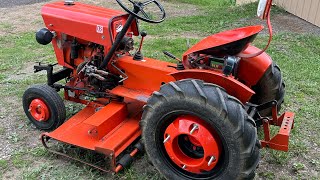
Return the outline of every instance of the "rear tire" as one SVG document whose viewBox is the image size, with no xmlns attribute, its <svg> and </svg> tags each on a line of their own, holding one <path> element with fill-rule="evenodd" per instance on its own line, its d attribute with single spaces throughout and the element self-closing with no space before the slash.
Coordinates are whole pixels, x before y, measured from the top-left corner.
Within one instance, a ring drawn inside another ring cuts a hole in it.
<svg viewBox="0 0 320 180">
<path fill-rule="evenodd" d="M 285 89 L 285 84 L 283 80 L 280 68 L 278 67 L 276 63 L 272 63 L 268 70 L 267 70 L 263 76 L 256 85 L 251 88 L 257 93 L 251 98 L 250 102 L 257 105 L 276 100 L 277 102 L 278 113 L 281 109 L 281 105 L 282 105 L 284 101 Z M 270 108 L 260 111 L 260 115 L 270 117 L 272 116 L 272 108 Z"/>
<path fill-rule="evenodd" d="M 206 83 L 202 81 L 189 79 L 175 82 L 171 82 L 162 86 L 159 92 L 154 92 L 144 109 L 141 123 L 142 129 L 142 138 L 144 142 L 146 152 L 153 164 L 166 179 L 201 179 L 205 180 L 210 179 L 253 179 L 255 175 L 255 170 L 258 164 L 260 155 L 259 148 L 259 142 L 257 139 L 257 132 L 254 121 L 248 116 L 240 101 L 233 97 L 228 95 L 223 89 L 215 85 Z M 184 169 L 173 162 L 169 156 L 164 144 L 164 131 L 175 119 L 181 116 L 190 115 L 195 116 L 201 119 L 203 123 L 208 124 L 205 127 L 209 128 L 211 132 L 215 131 L 219 136 L 222 146 L 222 153 L 215 167 L 209 171 L 194 173 L 188 171 L 188 168 Z"/>
<path fill-rule="evenodd" d="M 23 96 L 23 107 L 26 114 L 28 118 L 38 129 L 47 131 L 51 131 L 55 129 L 61 125 L 64 121 L 66 117 L 66 113 L 65 106 L 62 99 L 61 98 L 57 92 L 51 87 L 47 85 L 33 85 L 26 90 Z M 44 120 L 46 121 L 40 121 L 35 118 L 29 111 L 30 107 L 30 105 L 34 99 L 38 99 L 41 100 L 49 111 L 49 116 Z"/>
</svg>

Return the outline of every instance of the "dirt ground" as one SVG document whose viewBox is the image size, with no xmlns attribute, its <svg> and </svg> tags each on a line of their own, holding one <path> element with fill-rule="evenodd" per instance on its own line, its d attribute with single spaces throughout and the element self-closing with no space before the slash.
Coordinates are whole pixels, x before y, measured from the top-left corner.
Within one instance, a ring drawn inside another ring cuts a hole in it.
<svg viewBox="0 0 320 180">
<path fill-rule="evenodd" d="M 35 130 L 31 132 L 27 132 L 21 124 L 21 117 L 15 116 L 15 110 L 23 111 L 20 104 L 21 100 L 15 97 L 1 97 L 1 104 L 6 102 L 6 106 L 0 106 L 0 122 L 3 126 L 4 134 L 0 135 L 0 159 L 7 159 L 11 156 L 13 152 L 20 148 L 20 146 L 35 147 L 40 143 L 38 140 L 39 131 Z M 40 13 L 41 6 L 46 3 L 44 1 L 36 0 L 28 0 L 24 1 L 16 0 L 0 0 L 0 36 L 11 34 L 16 34 L 35 31 L 44 26 L 43 25 Z M 281 15 L 276 15 L 272 20 L 274 29 L 276 33 L 291 32 L 320 35 L 320 28 L 317 27 L 297 17 L 290 14 L 283 14 Z M 166 2 L 164 5 L 169 5 L 167 11 L 169 16 L 183 16 L 197 13 L 197 7 L 191 5 L 187 5 L 182 8 L 179 5 Z M 17 79 L 33 74 L 33 63 L 26 64 L 26 67 L 20 71 L 16 73 L 16 76 L 10 77 L 8 78 Z M 84 2 L 108 7 L 117 7 L 115 1 L 111 3 L 103 0 L 89 0 Z M 17 143 L 13 144 L 9 141 L 15 141 L 15 139 L 18 135 L 24 139 L 21 144 Z M 243 19 L 249 24 L 256 24 L 261 22 L 254 19 Z M 8 176 L 12 179 L 16 179 L 15 172 L 11 172 Z M 266 162 L 262 161 L 261 166 L 267 166 Z M 147 164 L 142 164 L 141 169 L 146 168 Z M 9 106 L 13 108 L 4 108 Z"/>
<path fill-rule="evenodd" d="M 284 14 L 277 14 L 272 16 L 272 24 L 274 33 L 278 33 L 293 32 L 301 34 L 307 34 L 320 35 L 320 28 L 296 16 L 288 13 Z M 263 24 L 265 23 L 256 18 L 252 18 L 254 19 L 244 19 L 239 21 L 242 22 L 246 22 L 247 24 L 254 25 L 259 24 Z M 263 32 L 267 34 L 267 31 Z"/>
</svg>

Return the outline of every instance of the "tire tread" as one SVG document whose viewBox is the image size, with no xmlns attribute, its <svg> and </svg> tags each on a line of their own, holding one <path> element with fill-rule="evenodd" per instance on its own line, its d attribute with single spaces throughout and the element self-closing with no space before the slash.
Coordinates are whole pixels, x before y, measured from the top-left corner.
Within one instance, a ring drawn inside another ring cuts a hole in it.
<svg viewBox="0 0 320 180">
<path fill-rule="evenodd" d="M 241 159 L 244 159 L 244 164 L 242 169 L 239 175 L 238 179 L 252 179 L 255 174 L 255 170 L 259 162 L 260 155 L 259 152 L 259 143 L 257 143 L 257 134 L 256 129 L 250 118 L 247 114 L 243 107 L 242 103 L 234 97 L 230 96 L 226 93 L 224 89 L 216 85 L 202 82 L 201 80 L 190 79 L 174 82 L 170 82 L 169 84 L 176 92 L 176 94 L 184 94 L 184 98 L 197 99 L 202 99 L 201 103 L 205 102 L 204 106 L 210 106 L 213 110 L 214 108 L 219 112 L 225 111 L 225 114 L 223 121 L 229 121 L 234 125 L 235 133 L 238 139 L 242 143 L 241 152 Z M 171 93 L 166 94 L 165 88 L 164 84 L 160 91 L 161 92 L 155 92 L 152 97 L 148 100 L 147 105 L 148 108 L 144 108 L 144 112 L 141 122 L 143 134 L 142 138 L 146 146 L 146 138 L 144 134 L 148 125 L 148 118 L 153 111 L 159 107 L 163 100 L 168 101 L 173 97 Z M 232 118 L 228 115 L 239 117 L 244 120 L 238 122 L 236 118 Z M 196 90 L 192 92 L 189 92 L 192 86 Z M 216 94 L 215 96 L 208 96 L 211 95 L 213 90 Z M 161 172 L 161 168 L 157 167 L 156 168 Z"/>
</svg>

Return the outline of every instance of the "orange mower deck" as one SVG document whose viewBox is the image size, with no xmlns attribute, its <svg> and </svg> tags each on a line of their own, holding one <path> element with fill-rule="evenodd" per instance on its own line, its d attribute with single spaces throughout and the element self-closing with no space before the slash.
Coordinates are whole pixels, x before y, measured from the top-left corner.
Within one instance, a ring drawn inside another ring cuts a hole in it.
<svg viewBox="0 0 320 180">
<path fill-rule="evenodd" d="M 53 132 L 41 134 L 44 137 L 48 137 L 69 144 L 94 151 L 98 152 L 104 155 L 112 158 L 111 166 L 113 171 L 116 171 L 116 158 L 142 134 L 139 126 L 139 122 L 141 118 L 141 111 L 143 104 L 136 102 L 128 102 L 122 103 L 112 102 L 105 106 L 88 105 Z"/>
</svg>

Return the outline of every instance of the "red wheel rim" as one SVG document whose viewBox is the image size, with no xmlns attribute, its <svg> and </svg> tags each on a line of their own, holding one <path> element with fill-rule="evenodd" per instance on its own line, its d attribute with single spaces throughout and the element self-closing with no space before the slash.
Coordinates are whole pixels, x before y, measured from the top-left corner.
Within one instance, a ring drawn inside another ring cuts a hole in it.
<svg viewBox="0 0 320 180">
<path fill-rule="evenodd" d="M 48 106 L 42 100 L 37 98 L 38 99 L 33 99 L 30 104 L 28 110 L 31 115 L 36 121 L 43 122 L 48 120 L 50 115 Z"/>
<path fill-rule="evenodd" d="M 194 173 L 199 174 L 206 171 L 211 171 L 217 164 L 219 160 L 222 151 L 221 142 L 219 137 L 217 133 L 212 128 L 208 129 L 208 127 L 202 119 L 192 116 L 181 116 L 176 119 L 169 125 L 165 131 L 164 136 L 164 144 L 166 151 L 173 162 L 178 166 L 187 171 Z M 181 141 L 181 137 L 185 139 L 186 141 L 192 145 L 194 151 L 195 153 L 197 149 L 201 149 L 201 155 L 196 157 L 189 153 L 186 153 L 183 149 Z"/>
</svg>

